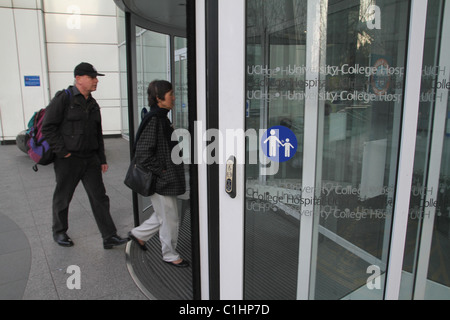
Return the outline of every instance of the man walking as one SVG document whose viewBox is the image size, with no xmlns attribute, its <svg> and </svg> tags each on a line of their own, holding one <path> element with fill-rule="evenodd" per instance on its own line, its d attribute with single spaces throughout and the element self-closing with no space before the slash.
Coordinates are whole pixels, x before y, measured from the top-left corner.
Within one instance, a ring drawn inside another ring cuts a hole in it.
<svg viewBox="0 0 450 320">
<path fill-rule="evenodd" d="M 69 206 L 78 183 L 82 182 L 87 193 L 94 217 L 103 239 L 103 245 L 105 249 L 110 249 L 116 246 L 125 244 L 129 239 L 123 239 L 116 234 L 117 230 L 110 214 L 110 202 L 105 189 L 102 176 L 108 169 L 105 153 L 102 130 L 100 109 L 98 104 L 91 94 L 97 87 L 98 81 L 97 76 L 103 76 L 90 64 L 84 62 L 75 67 L 74 74 L 75 80 L 74 85 L 65 90 L 59 91 L 52 100 L 47 108 L 42 127 L 42 131 L 55 154 L 54 170 L 56 177 L 56 186 L 53 198 L 53 237 L 58 244 L 65 247 L 70 247 L 74 244 L 67 234 Z"/>
</svg>

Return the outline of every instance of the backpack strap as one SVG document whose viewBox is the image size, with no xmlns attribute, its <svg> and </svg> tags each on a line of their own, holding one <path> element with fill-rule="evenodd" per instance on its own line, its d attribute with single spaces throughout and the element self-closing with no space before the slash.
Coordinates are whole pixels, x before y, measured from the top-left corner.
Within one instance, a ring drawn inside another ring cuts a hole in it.
<svg viewBox="0 0 450 320">
<path fill-rule="evenodd" d="M 68 104 L 66 100 L 66 106 L 67 105 L 72 105 L 73 98 L 73 94 L 71 90 L 67 88 L 68 89 L 64 89 L 64 90 L 66 94 L 66 99 L 67 101 L 68 99 Z"/>
</svg>

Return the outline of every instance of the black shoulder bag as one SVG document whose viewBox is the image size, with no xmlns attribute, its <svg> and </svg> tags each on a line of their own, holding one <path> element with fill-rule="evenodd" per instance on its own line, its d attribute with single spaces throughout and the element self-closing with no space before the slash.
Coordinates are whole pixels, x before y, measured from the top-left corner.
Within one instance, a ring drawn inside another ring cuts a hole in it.
<svg viewBox="0 0 450 320">
<path fill-rule="evenodd" d="M 145 127 L 149 122 L 154 113 L 149 112 L 145 117 L 141 123 L 137 133 L 133 151 L 133 157 L 126 175 L 124 182 L 130 189 L 139 194 L 143 196 L 149 196 L 155 193 L 155 178 L 152 172 L 136 162 L 135 152 L 137 143 L 140 136 L 142 132 Z"/>
</svg>

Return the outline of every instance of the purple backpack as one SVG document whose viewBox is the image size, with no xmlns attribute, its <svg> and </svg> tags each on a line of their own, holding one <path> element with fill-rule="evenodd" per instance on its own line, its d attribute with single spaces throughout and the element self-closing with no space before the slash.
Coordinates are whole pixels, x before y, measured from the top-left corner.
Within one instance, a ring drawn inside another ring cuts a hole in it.
<svg viewBox="0 0 450 320">
<path fill-rule="evenodd" d="M 43 135 L 41 130 L 46 110 L 45 107 L 34 114 L 29 123 L 30 128 L 28 132 L 30 138 L 29 138 L 27 143 L 28 147 L 28 154 L 32 160 L 36 163 L 33 167 L 33 169 L 36 173 L 38 170 L 37 165 L 47 165 L 53 162 L 55 155 L 50 147 L 50 146 Z M 71 98 L 71 93 L 69 89 L 65 89 L 66 94 Z"/>
</svg>

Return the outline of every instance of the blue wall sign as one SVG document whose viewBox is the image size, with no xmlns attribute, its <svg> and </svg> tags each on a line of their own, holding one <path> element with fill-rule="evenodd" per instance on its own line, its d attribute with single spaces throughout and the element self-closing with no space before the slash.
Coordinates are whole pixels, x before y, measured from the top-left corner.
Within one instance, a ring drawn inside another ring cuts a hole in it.
<svg viewBox="0 0 450 320">
<path fill-rule="evenodd" d="M 40 85 L 40 76 L 24 76 L 24 80 L 26 88 L 27 87 L 39 87 Z"/>
</svg>

